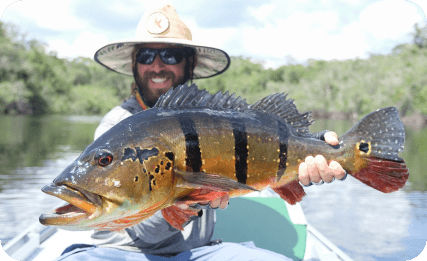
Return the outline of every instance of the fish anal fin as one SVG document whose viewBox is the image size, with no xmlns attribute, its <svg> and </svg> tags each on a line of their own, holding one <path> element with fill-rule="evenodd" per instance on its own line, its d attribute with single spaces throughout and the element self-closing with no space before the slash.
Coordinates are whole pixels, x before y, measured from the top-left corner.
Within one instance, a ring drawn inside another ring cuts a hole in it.
<svg viewBox="0 0 427 261">
<path fill-rule="evenodd" d="M 169 224 L 177 229 L 182 231 L 184 230 L 183 225 L 185 222 L 189 221 L 191 216 L 197 216 L 198 214 L 197 212 L 189 209 L 185 210 L 182 209 L 174 205 L 171 206 L 163 209 L 162 208 L 161 212 L 164 218 Z"/>
<path fill-rule="evenodd" d="M 298 202 L 302 200 L 302 198 L 306 195 L 302 186 L 300 185 L 298 180 L 296 180 L 279 187 L 274 187 L 272 188 L 275 192 L 279 194 L 281 198 L 288 202 L 289 204 L 294 205 Z"/>
<path fill-rule="evenodd" d="M 214 191 L 221 191 L 242 190 L 246 190 L 259 191 L 245 184 L 239 182 L 230 178 L 214 174 L 202 172 L 191 172 L 180 170 L 175 168 L 174 173 L 180 180 L 177 185 L 179 187 L 191 188 L 200 189 L 206 189 Z"/>
<path fill-rule="evenodd" d="M 382 192 L 387 193 L 396 191 L 404 186 L 409 176 L 408 170 L 406 165 L 404 161 L 399 162 L 395 161 L 387 160 L 370 157 L 363 160 L 367 161 L 366 166 L 359 171 L 351 175 L 365 184 Z"/>
</svg>

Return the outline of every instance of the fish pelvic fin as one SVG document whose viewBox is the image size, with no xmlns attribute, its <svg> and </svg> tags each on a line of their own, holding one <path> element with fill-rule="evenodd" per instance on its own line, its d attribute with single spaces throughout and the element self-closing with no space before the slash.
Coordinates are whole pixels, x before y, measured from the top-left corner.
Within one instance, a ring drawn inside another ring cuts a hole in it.
<svg viewBox="0 0 427 261">
<path fill-rule="evenodd" d="M 192 216 L 198 216 L 198 214 L 196 211 L 188 209 L 186 210 L 181 209 L 178 207 L 174 205 L 171 206 L 163 209 L 162 208 L 161 212 L 165 220 L 172 226 L 179 230 L 183 231 L 183 225 L 187 222 L 189 221 Z"/>
<path fill-rule="evenodd" d="M 397 108 L 393 107 L 387 107 L 368 114 L 357 123 L 348 131 L 340 137 L 340 147 L 349 147 L 350 154 L 354 154 L 354 160 L 351 164 L 340 162 L 347 171 L 354 177 L 367 185 L 385 193 L 396 191 L 404 186 L 409 176 L 408 170 L 404 160 L 397 155 L 404 150 L 405 132 L 403 124 L 400 120 Z"/>
</svg>

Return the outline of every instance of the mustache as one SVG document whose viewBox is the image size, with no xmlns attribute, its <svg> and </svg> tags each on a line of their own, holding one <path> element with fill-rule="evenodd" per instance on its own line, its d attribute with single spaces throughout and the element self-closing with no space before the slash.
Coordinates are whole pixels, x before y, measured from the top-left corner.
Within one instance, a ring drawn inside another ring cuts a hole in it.
<svg viewBox="0 0 427 261">
<path fill-rule="evenodd" d="M 150 79 L 151 78 L 174 78 L 174 74 L 172 72 L 168 71 L 161 71 L 159 72 L 147 72 L 143 75 L 143 79 L 146 80 Z"/>
</svg>

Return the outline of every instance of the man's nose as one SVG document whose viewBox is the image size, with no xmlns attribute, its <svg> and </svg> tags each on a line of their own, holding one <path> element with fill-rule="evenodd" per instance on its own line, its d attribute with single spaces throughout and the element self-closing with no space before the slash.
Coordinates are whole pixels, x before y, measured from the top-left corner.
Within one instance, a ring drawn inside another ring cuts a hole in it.
<svg viewBox="0 0 427 261">
<path fill-rule="evenodd" d="M 156 56 L 151 66 L 152 66 L 152 70 L 156 72 L 159 72 L 165 68 L 165 64 L 162 61 L 159 55 L 156 55 Z"/>
</svg>

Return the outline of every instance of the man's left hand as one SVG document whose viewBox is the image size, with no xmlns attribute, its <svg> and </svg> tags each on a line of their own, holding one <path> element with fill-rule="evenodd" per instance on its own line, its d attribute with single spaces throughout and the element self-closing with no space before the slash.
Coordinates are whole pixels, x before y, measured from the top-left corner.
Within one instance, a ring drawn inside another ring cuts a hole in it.
<svg viewBox="0 0 427 261">
<path fill-rule="evenodd" d="M 333 179 L 343 179 L 346 173 L 339 163 L 335 161 L 330 161 L 329 166 L 325 158 L 321 155 L 314 156 L 316 157 L 310 156 L 306 157 L 305 161 L 300 164 L 298 173 L 299 181 L 304 185 L 308 185 L 312 183 L 318 183 L 322 181 L 329 182 L 333 181 Z M 337 133 L 331 131 L 324 134 L 324 138 L 327 143 L 334 146 L 339 144 Z"/>
</svg>

